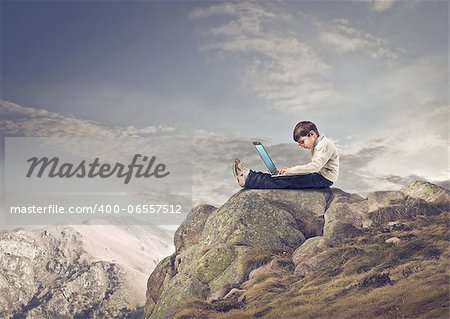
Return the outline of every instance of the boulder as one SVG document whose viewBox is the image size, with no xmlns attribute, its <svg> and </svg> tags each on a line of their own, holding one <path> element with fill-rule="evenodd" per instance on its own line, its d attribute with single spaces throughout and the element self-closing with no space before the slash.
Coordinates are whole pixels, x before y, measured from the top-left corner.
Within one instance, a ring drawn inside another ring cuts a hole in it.
<svg viewBox="0 0 450 319">
<path fill-rule="evenodd" d="M 401 241 L 401 239 L 397 237 L 392 237 L 390 238 L 386 240 L 385 239 L 385 243 L 391 244 L 395 244 L 396 245 L 400 243 Z"/>
<path fill-rule="evenodd" d="M 263 193 L 271 191 L 259 190 L 245 190 L 234 195 L 222 206 L 213 212 L 206 222 L 199 243 L 206 246 L 219 243 L 227 243 L 237 245 L 251 246 L 286 247 L 293 250 L 305 241 L 305 237 L 298 227 L 296 221 L 289 210 L 285 209 L 286 205 L 282 200 L 277 205 L 267 200 Z"/>
<path fill-rule="evenodd" d="M 243 265 L 243 259 L 245 252 L 248 248 L 225 244 L 219 244 L 209 248 L 197 246 L 189 248 L 177 255 L 175 263 L 176 267 L 176 274 L 171 278 L 163 291 L 161 291 L 157 299 L 157 304 L 155 308 L 147 307 L 145 313 L 145 317 L 156 318 L 161 318 L 170 317 L 173 311 L 185 301 L 189 299 L 194 298 L 211 301 L 222 298 L 229 290 L 232 286 L 240 283 L 244 280 L 245 272 Z"/>
<path fill-rule="evenodd" d="M 197 277 L 193 277 L 186 273 L 181 273 L 174 276 L 162 293 L 153 309 L 145 309 L 144 313 L 146 318 L 173 318 L 175 312 L 179 309 L 176 308 L 185 301 L 193 298 L 204 299 L 206 298 L 208 291 L 207 285 L 203 284 Z"/>
<path fill-rule="evenodd" d="M 404 187 L 400 191 L 405 195 L 414 198 L 421 199 L 430 204 L 448 210 L 450 203 L 450 199 L 449 190 L 434 184 L 424 181 L 416 181 Z"/>
<path fill-rule="evenodd" d="M 252 279 L 260 275 L 268 272 L 269 271 L 273 270 L 272 264 L 273 263 L 269 262 L 251 271 L 248 276 L 249 279 Z"/>
<path fill-rule="evenodd" d="M 384 226 L 390 222 L 402 220 L 409 220 L 418 215 L 434 215 L 438 214 L 442 211 L 439 207 L 429 204 L 424 200 L 419 198 L 405 197 L 402 200 L 398 199 L 390 205 L 382 205 L 377 209 L 368 212 L 368 216 L 375 226 Z M 379 193 L 380 201 L 388 201 L 388 199 L 382 199 L 383 195 Z M 390 197 L 390 192 L 386 192 L 386 196 Z"/>
<path fill-rule="evenodd" d="M 298 229 L 304 234 L 305 238 L 308 238 L 316 236 L 322 236 L 324 223 L 324 214 L 327 208 L 328 203 L 331 197 L 331 189 L 316 190 L 306 189 L 301 191 L 295 190 L 271 190 L 261 193 L 260 195 L 271 204 L 289 211 L 296 221 Z"/>
<path fill-rule="evenodd" d="M 292 259 L 295 266 L 298 266 L 299 264 L 308 262 L 310 259 L 332 246 L 331 242 L 332 241 L 325 237 L 314 237 L 307 240 L 299 247 L 295 250 L 292 256 Z"/>
<path fill-rule="evenodd" d="M 399 191 L 375 191 L 377 192 L 370 193 L 367 198 L 368 202 L 369 213 L 376 211 L 380 209 L 392 206 L 397 206 L 403 203 L 406 198 L 405 194 Z"/>
<path fill-rule="evenodd" d="M 323 235 L 330 239 L 340 239 L 351 238 L 359 235 L 363 232 L 363 228 L 370 226 L 371 224 L 367 214 L 369 208 L 367 200 L 356 194 L 349 194 L 337 189 L 333 189 L 331 202 L 325 213 L 325 221 Z"/>
<path fill-rule="evenodd" d="M 295 266 L 295 274 L 301 276 L 305 276 L 311 271 L 317 268 L 319 259 L 317 257 L 318 255 L 332 246 L 331 242 L 332 241 L 325 237 L 314 237 L 309 239 L 294 251 L 292 258 L 293 262 Z"/>
<path fill-rule="evenodd" d="M 189 300 L 196 299 L 208 304 L 213 309 L 231 309 L 240 305 L 244 301 L 242 297 L 244 293 L 239 289 L 244 281 L 269 271 L 295 271 L 296 275 L 305 276 L 312 270 L 317 269 L 320 260 L 332 245 L 334 240 L 348 239 L 361 235 L 366 229 L 380 224 L 385 225 L 394 220 L 407 218 L 422 214 L 434 214 L 441 211 L 436 205 L 443 207 L 448 201 L 448 191 L 421 183 L 414 183 L 400 191 L 376 192 L 369 194 L 367 199 L 355 194 L 350 194 L 336 188 L 313 190 L 242 190 L 230 197 L 228 201 L 218 208 L 206 204 L 194 208 L 175 234 L 176 251 L 174 255 L 163 260 L 151 275 L 148 284 L 145 318 L 156 319 L 173 317 L 179 307 Z M 387 241 L 395 244 L 398 240 L 392 239 Z M 289 256 L 292 251 L 292 261 Z M 353 247 L 351 253 L 355 253 Z"/>
<path fill-rule="evenodd" d="M 144 308 L 144 313 L 146 317 L 150 315 L 158 302 L 162 293 L 168 286 L 169 281 L 174 275 L 174 260 L 175 254 L 167 257 L 162 260 L 151 274 L 147 282 L 146 303 Z"/>
<path fill-rule="evenodd" d="M 197 206 L 191 212 L 188 218 L 175 233 L 176 253 L 160 262 L 148 281 L 147 300 L 145 311 L 145 318 L 170 318 L 179 306 L 188 299 L 197 298 L 208 302 L 213 305 L 224 298 L 232 289 L 237 287 L 247 278 L 250 271 L 249 250 L 254 247 L 275 251 L 293 251 L 305 241 L 304 232 L 310 236 L 322 234 L 325 210 L 331 195 L 329 190 L 242 190 L 231 197 L 225 204 L 218 208 L 206 205 Z M 273 260 L 270 267 L 283 267 Z M 293 263 L 289 260 L 290 267 L 293 271 Z"/>
<path fill-rule="evenodd" d="M 197 244 L 198 240 L 203 229 L 206 221 L 211 213 L 217 208 L 210 205 L 198 205 L 191 210 L 187 217 L 179 227 L 176 231 L 174 237 L 174 241 L 175 247 L 177 252 L 180 252 L 187 247 Z"/>
</svg>

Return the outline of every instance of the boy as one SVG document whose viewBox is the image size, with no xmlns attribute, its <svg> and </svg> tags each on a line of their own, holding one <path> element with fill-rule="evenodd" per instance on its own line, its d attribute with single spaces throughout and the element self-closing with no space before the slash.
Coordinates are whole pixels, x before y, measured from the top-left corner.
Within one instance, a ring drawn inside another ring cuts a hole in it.
<svg viewBox="0 0 450 319">
<path fill-rule="evenodd" d="M 301 121 L 295 127 L 293 133 L 293 138 L 302 148 L 311 150 L 311 162 L 307 164 L 290 167 L 286 167 L 278 170 L 278 174 L 285 175 L 280 177 L 272 177 L 269 173 L 256 172 L 248 169 L 237 159 L 232 163 L 233 173 L 241 187 L 256 189 L 292 189 L 315 188 L 323 188 L 330 187 L 337 179 L 339 172 L 339 156 L 338 151 L 334 143 L 324 136 L 320 136 L 319 132 L 315 124 L 309 121 Z"/>
</svg>

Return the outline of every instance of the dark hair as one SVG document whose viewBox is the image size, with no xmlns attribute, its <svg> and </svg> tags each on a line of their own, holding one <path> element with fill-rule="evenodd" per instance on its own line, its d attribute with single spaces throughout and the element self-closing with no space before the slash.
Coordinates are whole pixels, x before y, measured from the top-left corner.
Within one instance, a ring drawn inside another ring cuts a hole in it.
<svg viewBox="0 0 450 319">
<path fill-rule="evenodd" d="M 309 136 L 310 131 L 314 131 L 319 137 L 319 132 L 315 124 L 309 121 L 302 121 L 298 123 L 297 124 L 293 131 L 293 138 L 295 142 L 299 142 L 297 141 L 303 136 Z"/>
</svg>

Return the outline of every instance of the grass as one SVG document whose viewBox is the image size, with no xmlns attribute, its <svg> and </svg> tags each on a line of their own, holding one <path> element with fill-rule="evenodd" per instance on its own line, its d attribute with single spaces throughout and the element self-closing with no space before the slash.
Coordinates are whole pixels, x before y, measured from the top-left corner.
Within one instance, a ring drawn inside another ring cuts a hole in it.
<svg viewBox="0 0 450 319">
<path fill-rule="evenodd" d="M 319 318 L 449 318 L 449 262 L 450 258 L 449 235 L 449 212 L 434 216 L 416 217 L 414 226 L 409 230 L 400 230 L 385 234 L 381 230 L 373 230 L 358 238 L 338 243 L 320 255 L 320 267 L 305 277 L 296 276 L 290 266 L 276 268 L 267 273 L 263 273 L 243 283 L 240 288 L 246 290 L 245 304 L 237 309 L 230 309 L 224 312 L 207 306 L 200 307 L 193 302 L 187 302 L 181 311 L 187 311 L 191 318 L 225 319 L 266 318 L 302 319 Z M 249 257 L 249 265 L 255 268 L 271 260 L 272 256 L 261 249 Z M 402 239 L 399 244 L 387 244 L 384 240 L 395 236 Z M 289 265 L 289 256 L 278 256 L 284 264 Z"/>
</svg>

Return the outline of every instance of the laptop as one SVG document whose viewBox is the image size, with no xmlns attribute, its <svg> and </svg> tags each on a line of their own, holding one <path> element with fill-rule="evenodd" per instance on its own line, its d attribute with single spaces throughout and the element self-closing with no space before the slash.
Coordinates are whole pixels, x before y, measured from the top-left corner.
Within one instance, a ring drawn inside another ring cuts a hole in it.
<svg viewBox="0 0 450 319">
<path fill-rule="evenodd" d="M 253 144 L 256 150 L 260 156 L 273 178 L 274 177 L 280 177 L 284 176 L 285 177 L 290 175 L 286 175 L 278 174 L 278 170 L 273 162 L 264 146 L 259 142 L 253 142 Z"/>
</svg>

